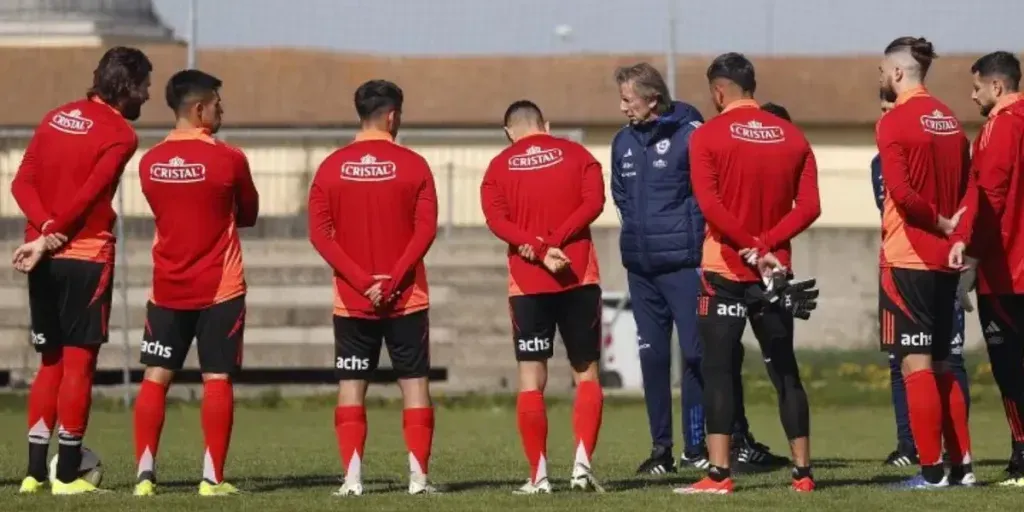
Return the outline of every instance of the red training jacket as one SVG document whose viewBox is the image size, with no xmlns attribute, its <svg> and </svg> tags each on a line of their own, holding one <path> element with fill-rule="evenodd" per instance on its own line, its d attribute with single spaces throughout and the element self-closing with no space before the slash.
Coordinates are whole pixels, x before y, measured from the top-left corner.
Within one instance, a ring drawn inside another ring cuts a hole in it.
<svg viewBox="0 0 1024 512">
<path fill-rule="evenodd" d="M 153 261 L 153 281 L 150 299 L 154 304 L 171 309 L 190 310 L 202 309 L 241 296 L 246 292 L 241 247 L 237 228 L 252 227 L 258 217 L 259 195 L 254 185 L 247 159 L 242 151 L 216 139 L 206 130 L 173 130 L 165 140 L 146 152 L 140 160 L 139 171 L 142 190 L 154 214 L 156 230 L 152 251 Z"/>
<path fill-rule="evenodd" d="M 601 166 L 583 146 L 572 141 L 545 134 L 537 134 L 520 139 L 501 152 L 490 162 L 481 186 L 481 203 L 488 227 L 499 238 L 508 244 L 509 296 L 559 292 L 600 282 L 598 261 L 589 226 L 602 212 L 606 200 Z M 521 257 L 517 251 L 520 245 L 530 245 L 539 260 L 551 246 L 561 248 L 571 262 L 567 268 L 553 275 L 538 261 L 531 262 Z"/>
<path fill-rule="evenodd" d="M 388 133 L 364 130 L 352 143 L 333 152 L 321 164 L 314 178 L 309 195 L 309 235 L 312 245 L 334 270 L 335 303 L 333 312 L 337 316 L 375 319 L 401 316 L 424 310 L 429 307 L 428 288 L 423 259 L 435 239 L 437 228 L 437 198 L 433 176 L 427 161 L 414 151 L 396 144 Z M 376 310 L 364 294 L 374 283 L 377 275 L 390 276 L 384 289 L 387 296 L 396 291 L 398 297 Z"/>
</svg>

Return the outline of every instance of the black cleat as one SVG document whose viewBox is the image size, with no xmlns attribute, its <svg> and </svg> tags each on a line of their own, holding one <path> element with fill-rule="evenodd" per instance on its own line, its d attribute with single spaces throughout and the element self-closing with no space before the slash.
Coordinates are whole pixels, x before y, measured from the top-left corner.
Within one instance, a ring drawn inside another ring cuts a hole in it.
<svg viewBox="0 0 1024 512">
<path fill-rule="evenodd" d="M 706 447 L 702 446 L 699 449 L 691 451 L 685 451 L 680 457 L 680 468 L 686 467 L 690 467 L 702 470 L 706 470 L 710 467 L 710 463 Z"/>
<path fill-rule="evenodd" d="M 902 467 L 917 466 L 920 462 L 917 454 L 915 451 L 902 447 L 898 447 L 897 449 L 890 453 L 883 463 L 884 466 Z"/>
<path fill-rule="evenodd" d="M 660 475 L 670 473 L 675 473 L 676 469 L 673 456 L 670 448 L 659 446 L 654 446 L 651 453 L 650 457 L 641 464 L 637 470 L 637 474 L 641 474 Z"/>
<path fill-rule="evenodd" d="M 769 447 L 756 441 L 754 437 L 749 433 L 734 435 L 732 441 L 732 458 L 736 461 L 739 466 L 745 465 L 749 467 L 770 468 L 786 467 L 790 461 L 787 457 L 774 454 L 771 452 Z"/>
</svg>

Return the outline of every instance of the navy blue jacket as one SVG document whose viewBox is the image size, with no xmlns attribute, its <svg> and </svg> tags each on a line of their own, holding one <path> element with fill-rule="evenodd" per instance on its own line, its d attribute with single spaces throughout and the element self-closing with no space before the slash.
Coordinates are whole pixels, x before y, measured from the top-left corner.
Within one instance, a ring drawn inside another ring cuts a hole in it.
<svg viewBox="0 0 1024 512">
<path fill-rule="evenodd" d="M 628 125 L 620 130 L 613 139 L 611 161 L 611 192 L 622 222 L 620 243 L 623 265 L 631 272 L 653 274 L 675 271 L 681 268 L 700 267 L 705 227 L 705 221 L 693 194 L 690 176 L 689 151 L 690 135 L 704 122 L 700 112 L 689 104 L 674 101 L 671 111 L 651 123 L 636 126 Z"/>
<path fill-rule="evenodd" d="M 883 205 L 885 193 L 884 190 L 884 183 L 882 175 L 880 155 L 876 155 L 871 162 L 871 176 L 874 193 L 875 202 L 880 212 L 883 210 Z"/>
</svg>

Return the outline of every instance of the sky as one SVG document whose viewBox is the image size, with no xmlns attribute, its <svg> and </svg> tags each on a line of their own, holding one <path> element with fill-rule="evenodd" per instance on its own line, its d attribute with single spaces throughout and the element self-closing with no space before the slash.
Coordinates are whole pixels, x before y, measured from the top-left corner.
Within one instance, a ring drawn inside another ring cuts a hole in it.
<svg viewBox="0 0 1024 512">
<path fill-rule="evenodd" d="M 876 54 L 896 36 L 921 34 L 933 41 L 939 54 L 985 52 L 995 49 L 1024 50 L 1024 0 L 507 0 L 198 0 L 198 46 L 207 48 L 279 46 L 400 55 L 616 53 L 659 53 L 669 48 L 670 11 L 675 10 L 675 47 L 678 54 L 710 54 L 733 50 L 753 54 Z M 161 18 L 184 39 L 189 27 L 189 0 L 152 0 Z"/>
</svg>

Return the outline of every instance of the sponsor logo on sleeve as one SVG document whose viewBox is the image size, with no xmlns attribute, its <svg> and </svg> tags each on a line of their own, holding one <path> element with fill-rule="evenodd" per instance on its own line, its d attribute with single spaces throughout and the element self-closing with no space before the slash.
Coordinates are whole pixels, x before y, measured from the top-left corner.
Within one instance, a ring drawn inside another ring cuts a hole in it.
<svg viewBox="0 0 1024 512">
<path fill-rule="evenodd" d="M 346 162 L 341 165 L 341 179 L 360 182 L 375 182 L 391 180 L 396 178 L 397 174 L 397 167 L 395 163 L 388 161 L 379 161 L 374 155 L 368 154 L 362 157 L 358 162 Z"/>
<path fill-rule="evenodd" d="M 537 146 L 530 146 L 524 154 L 513 155 L 508 161 L 508 166 L 510 171 L 532 171 L 547 168 L 559 164 L 563 159 L 563 151 L 558 148 L 553 148 L 543 149 Z"/>
<path fill-rule="evenodd" d="M 82 116 L 82 111 L 75 109 L 68 112 L 58 112 L 49 120 L 49 126 L 57 130 L 68 134 L 77 135 L 83 135 L 87 134 L 93 125 L 93 121 Z"/>
<path fill-rule="evenodd" d="M 151 165 L 149 171 L 151 180 L 155 182 L 180 184 L 201 182 L 205 180 L 206 170 L 205 165 L 198 163 L 189 163 L 180 157 L 175 157 L 170 159 L 167 163 L 158 163 Z"/>
<path fill-rule="evenodd" d="M 928 133 L 943 136 L 956 135 L 961 133 L 959 122 L 955 117 L 943 114 L 940 110 L 936 110 L 929 114 L 921 116 L 920 120 L 923 130 Z"/>
<path fill-rule="evenodd" d="M 785 132 L 780 126 L 766 126 L 762 123 L 756 120 L 752 120 L 746 123 L 732 123 L 730 126 L 730 133 L 733 138 L 747 142 L 760 143 L 764 144 L 779 143 L 785 141 Z"/>
</svg>

